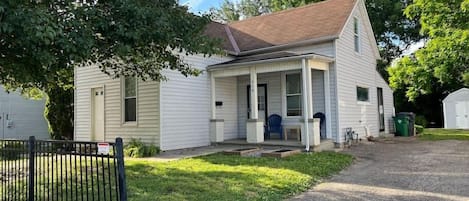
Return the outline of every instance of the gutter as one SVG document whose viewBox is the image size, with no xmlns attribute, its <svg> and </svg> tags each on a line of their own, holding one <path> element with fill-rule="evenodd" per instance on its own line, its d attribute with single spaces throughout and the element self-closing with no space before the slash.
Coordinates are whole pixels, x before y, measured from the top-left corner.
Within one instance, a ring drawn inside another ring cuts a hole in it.
<svg viewBox="0 0 469 201">
<path fill-rule="evenodd" d="M 319 60 L 330 63 L 335 61 L 336 60 L 330 57 L 313 54 L 305 54 L 307 55 L 302 55 L 287 57 L 271 59 L 254 61 L 238 63 L 228 64 L 222 64 L 209 66 L 207 67 L 207 71 L 211 71 L 215 70 L 220 69 L 232 68 L 240 66 L 252 65 L 262 63 L 270 63 L 282 61 L 287 61 L 301 59 L 307 59 L 305 58 Z"/>
</svg>

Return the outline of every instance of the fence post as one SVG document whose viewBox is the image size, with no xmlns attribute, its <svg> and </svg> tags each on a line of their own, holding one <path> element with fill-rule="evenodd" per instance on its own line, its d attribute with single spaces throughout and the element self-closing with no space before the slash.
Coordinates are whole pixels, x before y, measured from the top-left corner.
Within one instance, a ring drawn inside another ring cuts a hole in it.
<svg viewBox="0 0 469 201">
<path fill-rule="evenodd" d="M 122 138 L 116 138 L 116 144 L 115 142 L 116 150 L 117 165 L 118 171 L 118 183 L 119 181 L 118 187 L 120 196 L 120 201 L 127 201 L 126 183 L 125 172 L 124 164 L 123 147 L 123 143 Z"/>
<path fill-rule="evenodd" d="M 29 139 L 28 145 L 29 159 L 29 175 L 28 194 L 28 200 L 30 201 L 34 201 L 34 179 L 35 173 L 34 175 L 35 167 L 35 141 L 36 141 L 34 136 L 30 136 Z"/>
</svg>

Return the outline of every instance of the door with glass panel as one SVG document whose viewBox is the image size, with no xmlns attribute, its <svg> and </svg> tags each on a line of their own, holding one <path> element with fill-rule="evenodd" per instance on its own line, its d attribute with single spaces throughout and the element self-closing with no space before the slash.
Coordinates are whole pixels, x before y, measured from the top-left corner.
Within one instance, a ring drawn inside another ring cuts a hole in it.
<svg viewBox="0 0 469 201">
<path fill-rule="evenodd" d="M 265 84 L 259 84 L 257 89 L 258 91 L 258 119 L 267 122 L 268 113 L 267 108 L 267 85 Z M 251 116 L 250 111 L 251 111 L 250 107 L 251 103 L 250 96 L 250 85 L 248 85 L 247 88 L 247 98 L 248 120 Z"/>
</svg>

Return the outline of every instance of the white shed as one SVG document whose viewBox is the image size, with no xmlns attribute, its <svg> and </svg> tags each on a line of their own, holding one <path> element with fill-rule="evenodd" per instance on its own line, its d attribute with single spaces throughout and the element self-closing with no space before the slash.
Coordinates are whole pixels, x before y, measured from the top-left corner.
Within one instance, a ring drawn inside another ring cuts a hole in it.
<svg viewBox="0 0 469 201">
<path fill-rule="evenodd" d="M 444 127 L 450 129 L 469 129 L 469 88 L 462 88 L 450 94 L 443 100 L 444 120 Z"/>
<path fill-rule="evenodd" d="M 45 100 L 35 100 L 27 99 L 17 92 L 13 92 L 7 93 L 0 85 L 0 139 L 26 139 L 30 136 L 34 136 L 38 139 L 46 139 L 50 138 L 49 135 L 47 122 L 44 116 Z"/>
</svg>

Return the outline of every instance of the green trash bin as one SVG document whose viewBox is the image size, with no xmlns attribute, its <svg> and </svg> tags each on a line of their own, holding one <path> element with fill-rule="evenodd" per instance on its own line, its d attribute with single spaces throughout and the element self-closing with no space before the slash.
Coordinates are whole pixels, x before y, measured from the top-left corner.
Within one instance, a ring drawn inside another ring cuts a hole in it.
<svg viewBox="0 0 469 201">
<path fill-rule="evenodd" d="M 401 115 L 394 117 L 394 121 L 396 130 L 396 136 L 404 136 L 408 137 L 409 135 L 409 124 L 410 122 L 409 117 Z"/>
</svg>

